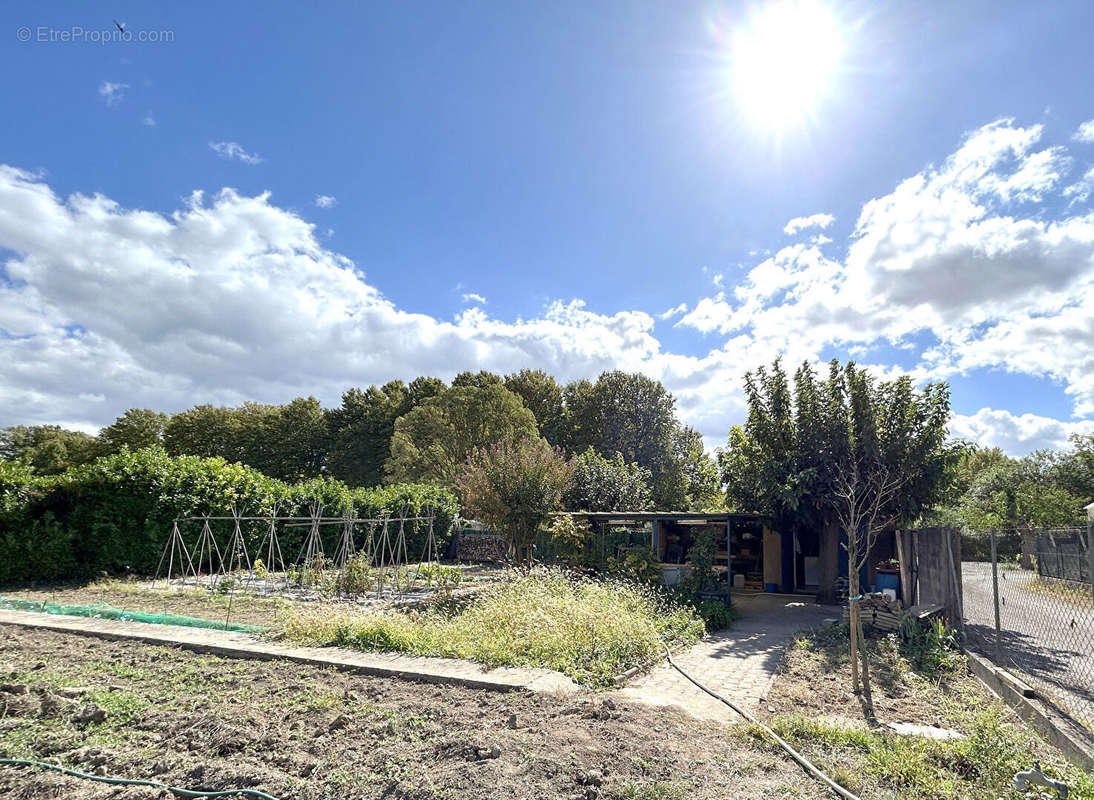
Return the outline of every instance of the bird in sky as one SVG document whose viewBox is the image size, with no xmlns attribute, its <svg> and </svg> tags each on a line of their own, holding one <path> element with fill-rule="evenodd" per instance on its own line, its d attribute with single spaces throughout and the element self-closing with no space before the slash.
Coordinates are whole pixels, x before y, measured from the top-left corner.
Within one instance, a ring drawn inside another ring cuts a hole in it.
<svg viewBox="0 0 1094 800">
<path fill-rule="evenodd" d="M 119 22 L 115 19 L 113 22 L 120 32 L 125 33 L 125 27 L 126 23 L 122 22 Z"/>
</svg>

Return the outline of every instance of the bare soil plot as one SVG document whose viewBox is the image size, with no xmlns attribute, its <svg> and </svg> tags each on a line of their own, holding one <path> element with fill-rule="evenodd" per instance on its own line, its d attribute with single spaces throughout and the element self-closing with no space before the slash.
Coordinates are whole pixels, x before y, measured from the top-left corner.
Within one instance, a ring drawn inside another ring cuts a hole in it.
<svg viewBox="0 0 1094 800">
<path fill-rule="evenodd" d="M 791 762 L 734 728 L 699 722 L 679 714 L 626 704 L 600 695 L 568 700 L 522 693 L 501 694 L 352 675 L 282 663 L 227 660 L 160 647 L 101 641 L 61 634 L 0 628 L 0 705 L 0 753 L 8 757 L 48 759 L 108 775 L 150 779 L 191 788 L 219 789 L 243 786 L 258 788 L 280 798 L 477 798 L 513 800 L 520 798 L 819 798 L 827 796 Z M 0 767 L 0 796 L 14 798 L 149 798 L 162 796 L 149 788 L 124 790 L 48 773 Z M 106 713 L 100 722 L 90 705 Z"/>
<path fill-rule="evenodd" d="M 1094 798 L 1094 777 L 1068 764 L 1059 752 L 1034 733 L 969 672 L 962 653 L 946 652 L 943 665 L 917 668 L 901 651 L 896 636 L 868 637 L 872 675 L 871 703 L 853 693 L 846 628 L 830 627 L 797 638 L 757 715 L 846 787 L 863 797 L 907 800 L 915 798 L 960 798 L 972 800 L 1025 797 L 1010 786 L 1015 771 L 1029 769 L 1038 758 L 1047 774 L 1065 779 L 1072 788 L 1071 798 Z M 887 723 L 905 723 L 958 733 L 958 737 L 942 740 L 897 735 Z"/>
</svg>

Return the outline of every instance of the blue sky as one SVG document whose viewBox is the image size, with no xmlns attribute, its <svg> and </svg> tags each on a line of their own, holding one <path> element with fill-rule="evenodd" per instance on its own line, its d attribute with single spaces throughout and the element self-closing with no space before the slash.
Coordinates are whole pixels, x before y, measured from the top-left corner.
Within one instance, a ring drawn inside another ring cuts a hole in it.
<svg viewBox="0 0 1094 800">
<path fill-rule="evenodd" d="M 2 97 L 10 124 L 0 126 L 0 351 L 0 424 L 58 422 L 94 429 L 135 404 L 175 411 L 197 402 L 279 401 L 310 393 L 333 405 L 343 388 L 428 372 L 449 378 L 460 369 L 542 367 L 568 380 L 616 367 L 651 373 L 675 391 L 684 417 L 716 445 L 742 416 L 740 375 L 781 353 L 790 361 L 839 357 L 954 384 L 955 432 L 1020 454 L 1094 427 L 1094 219 L 1091 214 L 1094 103 L 1089 88 L 1094 7 L 1087 3 L 638 3 L 578 3 L 245 5 L 117 3 L 100 13 L 83 4 L 8 3 L 0 13 Z M 826 25 L 801 25 L 790 52 L 809 55 L 774 88 L 741 66 L 747 47 L 784 46 L 783 32 L 818 13 Z M 108 30 L 124 21 L 130 41 L 57 41 L 72 29 Z M 819 40 L 834 33 L 838 54 Z"/>
</svg>

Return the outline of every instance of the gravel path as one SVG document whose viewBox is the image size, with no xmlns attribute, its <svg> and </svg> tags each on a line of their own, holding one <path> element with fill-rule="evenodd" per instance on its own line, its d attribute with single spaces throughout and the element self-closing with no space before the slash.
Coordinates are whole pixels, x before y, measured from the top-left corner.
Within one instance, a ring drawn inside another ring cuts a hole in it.
<svg viewBox="0 0 1094 800">
<path fill-rule="evenodd" d="M 1028 676 L 1032 685 L 1049 696 L 1081 722 L 1094 730 L 1094 609 L 1089 596 L 1082 592 L 1066 595 L 1032 589 L 1035 573 L 1000 564 L 999 573 L 1002 656 L 1007 665 Z M 995 641 L 991 563 L 965 562 L 962 566 L 964 612 L 970 643 L 987 657 L 994 657 Z"/>
</svg>

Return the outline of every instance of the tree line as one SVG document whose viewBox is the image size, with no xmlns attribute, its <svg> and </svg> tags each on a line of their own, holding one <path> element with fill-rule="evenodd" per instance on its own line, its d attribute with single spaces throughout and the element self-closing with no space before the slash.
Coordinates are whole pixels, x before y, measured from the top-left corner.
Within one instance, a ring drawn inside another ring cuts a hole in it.
<svg viewBox="0 0 1094 800">
<path fill-rule="evenodd" d="M 705 453 L 700 433 L 678 421 L 674 398 L 660 382 L 639 374 L 606 371 L 596 379 L 561 384 L 544 371 L 527 369 L 504 376 L 485 371 L 460 373 L 449 385 L 434 376 L 346 390 L 338 407 L 325 409 L 315 397 L 297 398 L 282 406 L 248 402 L 236 407 L 201 405 L 171 415 L 147 409 L 130 409 L 95 436 L 54 426 L 16 426 L 0 431 L 0 458 L 22 462 L 41 475 L 56 474 L 108 454 L 160 445 L 172 456 L 218 457 L 247 465 L 274 479 L 291 482 L 323 476 L 339 479 L 351 486 L 374 486 L 386 483 L 430 483 L 454 489 L 471 455 L 506 439 L 540 438 L 569 456 L 584 456 L 585 471 L 601 480 L 574 490 L 579 493 L 614 492 L 596 486 L 623 485 L 622 499 L 641 501 L 648 507 L 690 510 L 713 507 L 721 502 L 720 480 L 715 462 Z"/>
</svg>

